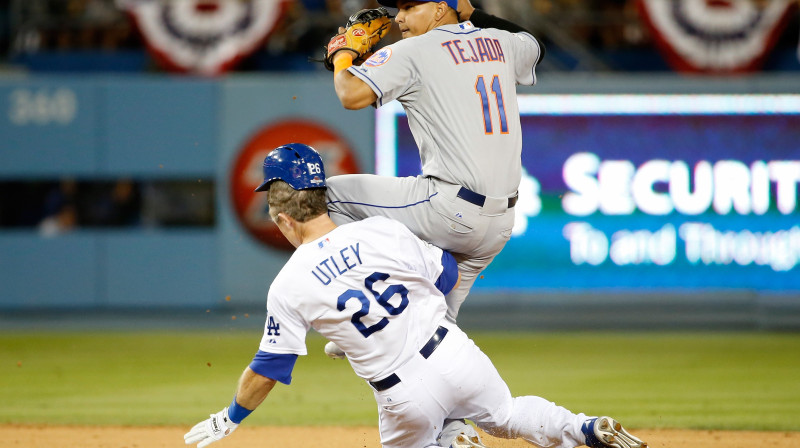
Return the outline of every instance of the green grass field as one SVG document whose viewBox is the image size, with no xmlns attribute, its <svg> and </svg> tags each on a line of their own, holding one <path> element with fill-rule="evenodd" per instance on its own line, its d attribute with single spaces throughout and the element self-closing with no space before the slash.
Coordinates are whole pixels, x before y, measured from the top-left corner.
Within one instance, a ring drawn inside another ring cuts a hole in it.
<svg viewBox="0 0 800 448">
<path fill-rule="evenodd" d="M 799 431 L 800 423 L 800 335 L 756 333 L 512 333 L 481 333 L 471 335 L 493 360 L 515 395 L 539 395 L 577 412 L 613 415 L 630 427 L 770 430 Z M 178 332 L 108 332 L 0 333 L 0 423 L 107 424 L 134 425 L 190 425 L 229 404 L 239 375 L 255 353 L 261 335 L 259 331 Z M 324 340 L 313 332 L 308 338 L 309 354 L 298 361 L 291 386 L 278 385 L 262 406 L 247 420 L 250 425 L 376 425 L 375 405 L 369 387 L 356 377 L 346 362 L 329 360 L 322 352 Z"/>
</svg>

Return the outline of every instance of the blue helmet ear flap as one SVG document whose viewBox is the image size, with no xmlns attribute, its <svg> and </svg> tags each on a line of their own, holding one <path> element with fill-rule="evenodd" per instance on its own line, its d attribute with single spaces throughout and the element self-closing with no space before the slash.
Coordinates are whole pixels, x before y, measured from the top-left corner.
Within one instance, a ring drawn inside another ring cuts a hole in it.
<svg viewBox="0 0 800 448">
<path fill-rule="evenodd" d="M 300 143 L 292 143 L 278 147 L 271 151 L 265 158 L 263 166 L 264 182 L 254 191 L 258 192 L 268 190 L 270 183 L 276 180 L 281 180 L 287 183 L 295 190 L 300 190 L 314 188 L 326 188 L 324 166 L 318 152 L 310 146 Z"/>
</svg>

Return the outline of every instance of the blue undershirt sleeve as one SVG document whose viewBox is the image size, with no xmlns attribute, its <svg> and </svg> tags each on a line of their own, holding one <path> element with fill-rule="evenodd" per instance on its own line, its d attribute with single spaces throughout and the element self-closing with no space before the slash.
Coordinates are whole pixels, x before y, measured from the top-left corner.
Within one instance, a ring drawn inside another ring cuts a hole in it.
<svg viewBox="0 0 800 448">
<path fill-rule="evenodd" d="M 457 264 L 453 256 L 447 251 L 443 249 L 442 254 L 441 261 L 443 268 L 442 272 L 437 280 L 436 279 L 435 286 L 446 296 L 454 287 L 458 280 L 458 269 Z"/>
<path fill-rule="evenodd" d="M 291 374 L 298 356 L 295 354 L 280 354 L 270 353 L 259 350 L 256 354 L 253 360 L 249 366 L 255 373 L 288 385 L 291 383 Z"/>
</svg>

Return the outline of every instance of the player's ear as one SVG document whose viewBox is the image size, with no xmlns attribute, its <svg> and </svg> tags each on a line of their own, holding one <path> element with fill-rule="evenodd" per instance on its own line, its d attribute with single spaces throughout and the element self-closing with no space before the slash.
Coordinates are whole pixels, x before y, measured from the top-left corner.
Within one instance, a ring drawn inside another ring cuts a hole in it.
<svg viewBox="0 0 800 448">
<path fill-rule="evenodd" d="M 287 214 L 282 212 L 277 215 L 282 222 L 285 227 L 294 231 L 295 231 L 300 223 L 299 221 Z"/>
<path fill-rule="evenodd" d="M 444 16 L 448 7 L 446 3 L 441 1 L 437 3 L 436 4 L 435 20 L 441 20 Z"/>
</svg>

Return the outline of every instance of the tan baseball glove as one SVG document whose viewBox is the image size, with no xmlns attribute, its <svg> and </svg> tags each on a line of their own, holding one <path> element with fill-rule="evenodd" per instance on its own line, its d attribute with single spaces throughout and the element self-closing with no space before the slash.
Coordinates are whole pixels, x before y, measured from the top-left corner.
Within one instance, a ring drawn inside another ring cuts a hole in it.
<svg viewBox="0 0 800 448">
<path fill-rule="evenodd" d="M 329 71 L 334 71 L 333 58 L 338 51 L 346 49 L 357 53 L 356 61 L 371 52 L 378 43 L 389 32 L 392 17 L 384 7 L 373 9 L 364 9 L 353 14 L 349 19 L 343 32 L 333 37 L 327 45 L 324 61 L 325 66 Z"/>
</svg>

